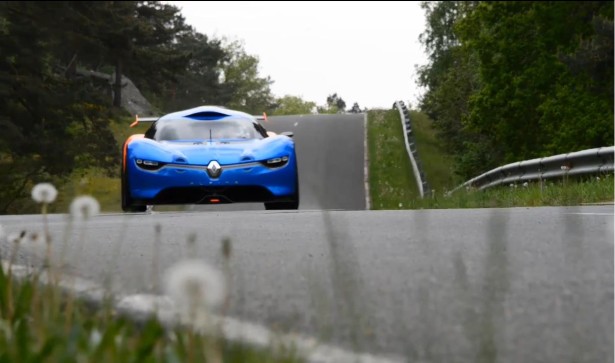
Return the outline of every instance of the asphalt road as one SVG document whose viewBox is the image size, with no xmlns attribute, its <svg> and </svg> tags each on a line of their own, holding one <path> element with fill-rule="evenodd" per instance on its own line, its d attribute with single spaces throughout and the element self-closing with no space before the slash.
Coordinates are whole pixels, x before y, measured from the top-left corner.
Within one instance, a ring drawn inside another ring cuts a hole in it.
<svg viewBox="0 0 615 363">
<path fill-rule="evenodd" d="M 613 206 L 599 207 L 399 211 L 305 211 L 283 212 L 263 211 L 166 213 L 101 215 L 83 224 L 66 225 L 66 215 L 52 215 L 49 223 L 56 258 L 62 257 L 70 264 L 69 272 L 100 282 L 112 281 L 111 288 L 116 293 L 156 293 L 160 274 L 174 263 L 185 258 L 201 258 L 221 268 L 220 241 L 229 237 L 232 244 L 231 270 L 233 278 L 230 315 L 288 331 L 307 333 L 351 350 L 406 357 L 408 362 L 613 362 Z M 0 216 L 0 222 L 9 233 L 42 229 L 42 216 Z M 18 262 L 38 264 L 36 243 L 24 244 Z M 9 247 L 4 246 L 2 253 L 7 256 Z"/>
<path fill-rule="evenodd" d="M 364 114 L 346 114 L 339 115 L 272 116 L 266 121 L 261 121 L 267 130 L 276 132 L 293 131 L 299 168 L 300 190 L 300 210 L 328 210 L 332 209 L 351 210 L 365 210 L 364 163 Z M 205 205 L 191 206 L 187 209 L 194 211 L 221 211 L 264 210 L 263 203 L 244 203 L 227 205 Z M 155 207 L 155 209 L 163 210 L 168 208 Z"/>
</svg>

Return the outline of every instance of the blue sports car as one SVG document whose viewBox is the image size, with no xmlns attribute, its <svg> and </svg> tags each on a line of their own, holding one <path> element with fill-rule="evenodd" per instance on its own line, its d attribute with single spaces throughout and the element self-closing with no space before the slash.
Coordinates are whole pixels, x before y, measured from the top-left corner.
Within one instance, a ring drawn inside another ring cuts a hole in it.
<svg viewBox="0 0 615 363">
<path fill-rule="evenodd" d="M 275 134 L 266 130 L 255 116 L 217 106 L 202 106 L 165 115 L 159 118 L 137 119 L 131 126 L 144 121 L 154 122 L 144 134 L 131 135 L 124 144 L 121 178 L 121 201 L 123 210 L 132 212 L 145 211 L 148 205 L 173 204 L 207 204 L 249 202 L 263 202 L 266 209 L 297 209 L 299 205 L 299 188 L 297 162 L 292 133 Z"/>
</svg>

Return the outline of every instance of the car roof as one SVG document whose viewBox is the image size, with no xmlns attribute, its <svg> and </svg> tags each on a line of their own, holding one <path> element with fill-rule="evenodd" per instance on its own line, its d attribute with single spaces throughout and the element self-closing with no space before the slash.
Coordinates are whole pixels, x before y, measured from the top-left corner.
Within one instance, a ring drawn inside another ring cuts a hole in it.
<svg viewBox="0 0 615 363">
<path fill-rule="evenodd" d="M 159 118 L 160 121 L 183 119 L 194 120 L 202 120 L 207 121 L 224 119 L 231 116 L 234 119 L 243 119 L 254 122 L 256 118 L 249 114 L 239 111 L 233 110 L 218 106 L 200 106 L 197 107 L 167 114 Z"/>
</svg>

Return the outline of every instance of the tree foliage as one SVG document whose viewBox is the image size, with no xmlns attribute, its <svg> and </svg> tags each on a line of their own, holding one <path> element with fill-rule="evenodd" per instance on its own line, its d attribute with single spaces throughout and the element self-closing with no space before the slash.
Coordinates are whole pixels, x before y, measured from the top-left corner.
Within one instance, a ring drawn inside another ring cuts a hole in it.
<svg viewBox="0 0 615 363">
<path fill-rule="evenodd" d="M 336 94 L 338 93 L 333 93 L 327 97 L 326 102 L 326 106 L 319 107 L 317 108 L 319 113 L 332 114 L 337 113 L 341 113 L 345 112 L 346 107 L 346 103 L 341 97 Z"/>
<path fill-rule="evenodd" d="M 34 183 L 45 180 L 59 181 L 71 174 L 76 168 L 103 167 L 113 176 L 118 170 L 120 151 L 111 131 L 110 122 L 127 116 L 118 107 L 123 86 L 121 76 L 126 75 L 162 109 L 169 111 L 206 104 L 219 104 L 259 113 L 270 109 L 274 101 L 269 88 L 272 79 L 258 75 L 258 59 L 246 53 L 238 43 L 225 48 L 220 40 L 210 39 L 186 24 L 177 7 L 158 1 L 111 1 L 79 2 L 60 1 L 56 2 L 0 2 L 0 170 L 0 213 L 12 213 L 24 211 L 22 205 Z M 103 77 L 84 76 L 86 69 L 116 75 L 111 82 Z"/>
<path fill-rule="evenodd" d="M 421 101 L 421 108 L 433 119 L 441 137 L 457 156 L 457 172 L 466 178 L 508 162 L 609 145 L 613 143 L 613 3 L 608 2 L 423 2 L 428 26 L 421 39 L 429 54 L 430 63 L 419 70 L 419 83 L 429 89 Z"/>
<path fill-rule="evenodd" d="M 259 58 L 246 53 L 241 43 L 235 41 L 226 45 L 225 50 L 227 57 L 221 64 L 223 96 L 224 103 L 229 107 L 253 114 L 259 114 L 272 110 L 275 105 L 275 99 L 271 91 L 270 87 L 273 81 L 269 76 L 263 77 L 259 76 Z"/>
<path fill-rule="evenodd" d="M 358 103 L 356 102 L 355 102 L 352 107 L 349 111 L 351 113 L 361 113 L 362 111 Z"/>
<path fill-rule="evenodd" d="M 275 109 L 273 110 L 272 115 L 294 115 L 311 114 L 316 107 L 316 103 L 309 101 L 304 101 L 301 97 L 289 95 L 285 95 L 284 97 L 277 99 Z"/>
</svg>

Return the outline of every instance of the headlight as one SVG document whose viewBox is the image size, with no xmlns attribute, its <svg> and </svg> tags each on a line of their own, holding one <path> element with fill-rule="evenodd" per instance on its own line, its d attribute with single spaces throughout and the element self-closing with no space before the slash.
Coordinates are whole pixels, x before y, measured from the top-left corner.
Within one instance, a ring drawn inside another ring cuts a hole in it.
<svg viewBox="0 0 615 363">
<path fill-rule="evenodd" d="M 167 163 L 164 163 L 155 161 L 139 159 L 136 159 L 136 162 L 137 166 L 143 169 L 151 171 L 157 170 L 159 169 Z"/>
<path fill-rule="evenodd" d="M 261 162 L 264 165 L 271 168 L 276 168 L 281 167 L 287 164 L 290 157 L 286 156 L 281 156 L 283 157 L 279 157 L 266 160 Z"/>
</svg>

